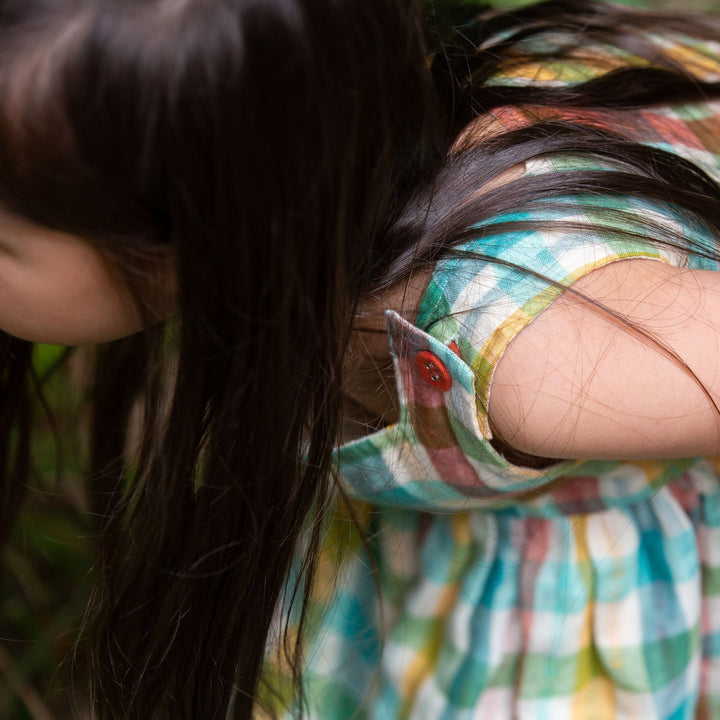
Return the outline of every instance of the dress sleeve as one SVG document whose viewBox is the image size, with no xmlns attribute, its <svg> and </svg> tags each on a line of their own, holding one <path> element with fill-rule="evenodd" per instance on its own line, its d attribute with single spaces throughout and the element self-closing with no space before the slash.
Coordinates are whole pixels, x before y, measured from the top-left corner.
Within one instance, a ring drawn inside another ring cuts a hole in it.
<svg viewBox="0 0 720 720">
<path fill-rule="evenodd" d="M 440 262 L 431 279 L 415 324 L 444 343 L 455 342 L 474 373 L 475 388 L 481 408 L 487 408 L 492 378 L 497 363 L 512 339 L 566 289 L 588 273 L 610 263 L 633 258 L 651 259 L 678 267 L 716 270 L 714 238 L 706 227 L 676 208 L 625 196 L 602 198 L 560 198 L 531 213 L 520 212 L 494 219 L 492 223 L 477 226 L 477 238 L 459 248 L 459 254 Z"/>
<path fill-rule="evenodd" d="M 437 264 L 413 325 L 391 311 L 387 313 L 401 412 L 398 424 L 341 449 L 341 473 L 353 495 L 378 503 L 430 510 L 451 510 L 482 507 L 492 509 L 541 503 L 543 494 L 562 480 L 578 475 L 597 476 L 597 462 L 563 461 L 539 470 L 511 462 L 495 449 L 487 412 L 493 374 L 498 362 L 511 340 L 573 283 L 591 271 L 612 262 L 634 258 L 650 259 L 681 267 L 718 269 L 707 248 L 715 242 L 706 228 L 674 206 L 624 196 L 559 198 L 476 226 L 477 236 Z M 653 482 L 662 482 L 646 462 L 641 472 L 636 472 L 639 493 L 644 493 Z M 616 463 L 624 495 L 633 490 L 633 479 Z M 607 476 L 613 463 L 604 462 L 602 470 Z"/>
</svg>

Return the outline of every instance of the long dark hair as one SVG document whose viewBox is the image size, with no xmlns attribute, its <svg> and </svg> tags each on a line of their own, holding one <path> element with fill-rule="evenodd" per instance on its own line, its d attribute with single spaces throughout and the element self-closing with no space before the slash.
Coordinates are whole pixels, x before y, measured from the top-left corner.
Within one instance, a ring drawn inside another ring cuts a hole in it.
<svg viewBox="0 0 720 720">
<path fill-rule="evenodd" d="M 393 284 L 463 239 L 469 225 L 502 210 L 583 186 L 595 191 L 639 192 L 664 199 L 672 185 L 678 204 L 720 229 L 718 187 L 690 165 L 616 135 L 604 153 L 627 161 L 628 173 L 568 174 L 554 183 L 519 181 L 467 203 L 472 191 L 516 163 L 566 146 L 596 152 L 597 130 L 578 123 L 545 123 L 480 144 L 464 153 L 448 152 L 471 118 L 500 104 L 526 102 L 603 107 L 719 93 L 717 87 L 695 81 L 655 51 L 640 28 L 659 27 L 668 20 L 587 2 L 553 2 L 512 15 L 454 18 L 462 27 L 429 34 L 433 60 L 430 65 L 420 10 L 413 0 L 215 0 L 211 2 L 14 0 L 0 6 L 0 193 L 4 207 L 48 227 L 73 233 L 94 244 L 152 322 L 147 285 L 159 258 L 172 254 L 178 287 L 175 319 L 99 349 L 93 400 L 92 457 L 101 539 L 95 587 L 84 630 L 91 704 L 98 718 L 248 718 L 252 711 L 269 628 L 301 534 L 304 539 L 306 576 L 312 576 L 323 512 L 331 492 L 331 451 L 338 438 L 342 391 L 341 367 L 355 305 L 362 295 Z M 623 76 L 623 94 L 607 78 L 564 89 L 500 88 L 485 82 L 503 62 L 513 61 L 518 40 L 559 25 L 577 39 L 593 34 L 608 42 L 628 42 L 653 65 Z M 27 344 L 7 337 L 2 363 L 3 403 L 0 416 L 6 529 L 19 502 L 27 465 Z M 303 642 L 290 643 L 289 660 L 299 686 Z M 696 34 L 717 32 L 700 23 L 675 21 Z"/>
<path fill-rule="evenodd" d="M 327 2 L 323 0 L 219 0 L 211 2 L 3 2 L 0 21 L 0 197 L 6 208 L 48 227 L 74 233 L 94 244 L 141 304 L 154 262 L 169 247 L 175 259 L 179 303 L 173 322 L 98 350 L 92 445 L 96 503 L 103 532 L 94 591 L 84 628 L 91 706 L 99 718 L 222 718 L 232 701 L 236 717 L 249 715 L 271 620 L 300 532 L 308 530 L 310 559 L 319 534 L 316 521 L 328 495 L 331 449 L 338 434 L 341 361 L 358 290 L 390 251 L 378 243 L 383 230 L 418 181 L 441 163 L 434 99 L 418 17 L 410 0 Z M 15 508 L 27 466 L 26 401 L 18 377 L 27 366 L 27 344 L 9 339 L 4 361 L 4 439 L 15 424 L 22 440 L 3 448 L 6 494 Z M 130 455 L 127 428 L 133 414 L 140 449 Z M 9 527 L 10 501 L 3 506 Z"/>
</svg>

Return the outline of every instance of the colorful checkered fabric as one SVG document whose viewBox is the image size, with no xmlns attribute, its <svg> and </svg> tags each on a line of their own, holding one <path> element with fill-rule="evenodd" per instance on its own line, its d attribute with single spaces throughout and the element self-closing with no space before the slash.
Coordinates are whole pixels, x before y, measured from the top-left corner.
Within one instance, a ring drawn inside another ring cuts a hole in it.
<svg viewBox="0 0 720 720">
<path fill-rule="evenodd" d="M 477 226 L 477 238 L 463 246 L 468 255 L 438 262 L 413 325 L 392 311 L 387 316 L 402 412 L 398 423 L 341 447 L 338 454 L 342 483 L 352 499 L 349 506 L 340 501 L 329 525 L 308 620 L 304 684 L 311 720 L 547 720 L 720 718 L 720 463 L 710 460 L 622 462 L 568 461 L 538 471 L 511 464 L 493 448 L 486 414 L 493 370 L 510 340 L 575 280 L 601 265 L 627 258 L 650 258 L 675 265 L 718 269 L 715 262 L 675 250 L 664 241 L 679 237 L 699 247 L 713 246 L 706 230 L 673 207 L 632 197 L 575 197 L 546 202 L 542 211 L 518 212 Z M 631 111 L 557 111 L 535 108 L 500 108 L 491 120 L 498 130 L 520 127 L 542 116 L 575 119 L 617 131 L 690 159 L 720 182 L 720 102 Z M 582 58 L 548 66 L 516 65 L 495 82 L 567 83 L 580 80 L 632 59 L 590 48 Z M 676 58 L 705 78 L 720 78 L 720 46 L 666 38 L 661 41 Z M 548 157 L 527 166 L 527 173 L 553 173 L 601 165 L 581 157 Z M 275 707 L 288 695 L 281 665 L 269 663 L 268 678 L 276 683 Z M 497 228 L 505 220 L 531 220 L 531 229 L 509 233 Z M 417 360 L 431 356 L 443 373 Z M 629 230 L 648 239 L 630 240 L 620 232 Z"/>
</svg>

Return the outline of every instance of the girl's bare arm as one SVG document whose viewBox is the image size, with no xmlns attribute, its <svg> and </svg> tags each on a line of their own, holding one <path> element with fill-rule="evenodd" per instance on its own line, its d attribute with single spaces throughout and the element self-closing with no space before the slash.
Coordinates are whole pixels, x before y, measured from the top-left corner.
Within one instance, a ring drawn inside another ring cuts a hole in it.
<svg viewBox="0 0 720 720">
<path fill-rule="evenodd" d="M 562 458 L 632 458 L 714 456 L 720 453 L 720 273 L 674 268 L 657 261 L 634 259 L 609 264 L 586 275 L 517 335 L 500 360 L 493 379 L 489 408 L 491 423 L 497 433 L 509 446 L 536 456 Z"/>
</svg>

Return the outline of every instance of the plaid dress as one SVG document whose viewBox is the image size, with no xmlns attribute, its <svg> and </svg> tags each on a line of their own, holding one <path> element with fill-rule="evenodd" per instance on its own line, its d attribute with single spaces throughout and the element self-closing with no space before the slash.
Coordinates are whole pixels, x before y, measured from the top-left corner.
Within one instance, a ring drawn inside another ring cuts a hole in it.
<svg viewBox="0 0 720 720">
<path fill-rule="evenodd" d="M 713 459 L 638 461 L 564 461 L 538 471 L 511 463 L 493 448 L 486 412 L 494 368 L 511 339 L 558 296 L 561 289 L 597 267 L 626 258 L 648 258 L 678 266 L 717 269 L 715 261 L 677 250 L 664 241 L 680 238 L 697 249 L 715 246 L 707 230 L 675 207 L 628 196 L 574 197 L 548 201 L 541 210 L 514 213 L 477 226 L 477 238 L 462 247 L 477 256 L 438 261 L 413 324 L 391 310 L 387 313 L 401 413 L 399 422 L 338 449 L 341 481 L 352 501 L 339 502 L 329 522 L 307 624 L 304 685 L 311 720 L 510 720 L 720 718 L 720 462 Z M 499 131 L 527 125 L 540 117 L 563 118 L 618 130 L 627 136 L 691 160 L 720 182 L 720 101 L 626 111 L 551 110 L 533 107 L 500 107 L 488 121 Z M 494 83 L 575 83 L 637 59 L 606 48 L 585 49 L 583 57 L 546 65 L 516 64 Z M 656 39 L 673 57 L 704 79 L 720 80 L 720 46 L 673 36 Z M 546 157 L 528 165 L 525 172 L 538 174 L 604 166 L 596 160 L 568 155 Z M 281 661 L 269 659 L 268 675 L 277 692 L 270 703 L 278 710 L 290 696 Z M 537 227 L 508 234 L 494 227 L 505 220 L 529 220 Z M 286 706 L 286 717 L 295 717 L 298 709 Z"/>
</svg>

